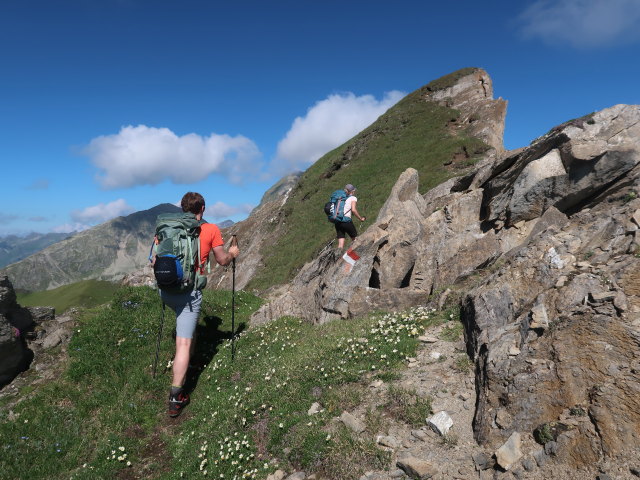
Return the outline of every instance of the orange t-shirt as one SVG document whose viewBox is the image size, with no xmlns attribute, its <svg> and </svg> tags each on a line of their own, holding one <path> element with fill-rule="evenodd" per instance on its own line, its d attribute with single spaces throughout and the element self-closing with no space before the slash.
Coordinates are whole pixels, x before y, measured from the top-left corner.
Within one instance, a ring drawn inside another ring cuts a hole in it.
<svg viewBox="0 0 640 480">
<path fill-rule="evenodd" d="M 201 225 L 200 234 L 200 269 L 201 273 L 204 273 L 204 266 L 212 249 L 216 247 L 224 245 L 220 230 L 215 224 L 209 223 L 205 223 Z"/>
</svg>

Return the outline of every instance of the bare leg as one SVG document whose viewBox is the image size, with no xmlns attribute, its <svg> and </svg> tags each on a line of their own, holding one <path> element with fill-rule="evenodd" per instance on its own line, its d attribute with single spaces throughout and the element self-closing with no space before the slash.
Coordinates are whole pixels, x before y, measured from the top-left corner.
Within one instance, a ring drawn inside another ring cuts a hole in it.
<svg viewBox="0 0 640 480">
<path fill-rule="evenodd" d="M 176 336 L 176 352 L 173 365 L 173 380 L 172 385 L 177 386 L 183 386 L 185 382 L 187 370 L 188 369 L 192 346 L 196 344 L 191 338 L 187 338 Z"/>
<path fill-rule="evenodd" d="M 339 238 L 338 241 L 338 247 L 339 249 L 343 249 L 344 247 L 345 239 L 343 238 Z"/>
</svg>

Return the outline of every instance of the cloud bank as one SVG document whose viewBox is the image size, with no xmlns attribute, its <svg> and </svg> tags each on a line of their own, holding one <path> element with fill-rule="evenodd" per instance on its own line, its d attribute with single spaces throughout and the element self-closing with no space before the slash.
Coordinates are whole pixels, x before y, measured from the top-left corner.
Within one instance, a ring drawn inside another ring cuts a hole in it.
<svg viewBox="0 0 640 480">
<path fill-rule="evenodd" d="M 80 232 L 91 228 L 91 225 L 88 225 L 75 222 L 77 223 L 68 223 L 54 227 L 51 230 L 52 233 L 65 233 Z"/>
<path fill-rule="evenodd" d="M 76 210 L 71 212 L 71 219 L 79 224 L 96 224 L 101 223 L 122 215 L 126 215 L 131 213 L 135 210 L 123 199 L 119 199 L 106 204 L 101 203 L 97 205 L 88 207 L 82 210 Z"/>
<path fill-rule="evenodd" d="M 304 117 L 297 117 L 284 138 L 279 142 L 275 158 L 271 166 L 273 173 L 280 175 L 305 169 L 329 151 L 337 147 L 371 124 L 388 109 L 400 100 L 405 94 L 398 91 L 392 91 L 386 93 L 382 99 L 378 100 L 372 95 L 357 96 L 352 93 L 334 94 L 319 102 L 309 109 Z"/>
<path fill-rule="evenodd" d="M 189 184 L 201 181 L 213 174 L 219 174 L 227 177 L 231 182 L 239 183 L 252 173 L 257 173 L 262 166 L 262 156 L 255 143 L 246 137 L 212 134 L 206 138 L 196 134 L 179 136 L 166 128 L 158 128 L 140 125 L 123 127 L 118 134 L 101 136 L 93 139 L 83 151 L 99 170 L 97 180 L 104 189 L 126 188 L 141 185 L 156 185 L 166 180 L 179 184 Z"/>
<path fill-rule="evenodd" d="M 243 204 L 234 206 L 226 204 L 222 202 L 216 202 L 215 204 L 206 206 L 204 217 L 210 217 L 214 219 L 227 219 L 232 216 L 240 214 L 245 215 L 250 213 L 254 206 L 249 204 Z"/>
<path fill-rule="evenodd" d="M 640 19 L 640 2 L 636 0 L 538 0 L 531 5 L 519 16 L 519 20 L 522 25 L 521 31 L 526 38 L 538 38 L 551 45 L 566 44 L 576 48 L 607 47 L 632 43 L 640 40 L 640 30 L 638 26 Z"/>
</svg>

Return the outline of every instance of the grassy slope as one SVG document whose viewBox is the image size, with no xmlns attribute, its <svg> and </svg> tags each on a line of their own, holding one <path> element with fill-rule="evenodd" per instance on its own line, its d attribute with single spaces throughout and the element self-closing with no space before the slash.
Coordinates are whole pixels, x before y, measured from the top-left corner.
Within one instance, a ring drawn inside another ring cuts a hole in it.
<svg viewBox="0 0 640 480">
<path fill-rule="evenodd" d="M 199 325 L 196 359 L 208 366 L 190 377 L 193 402 L 178 420 L 170 420 L 165 413 L 170 370 L 165 367 L 173 352 L 173 315 L 166 317 L 157 379 L 150 376 L 161 309 L 156 293 L 146 287 L 120 289 L 109 306 L 86 312 L 68 348 L 70 360 L 61 378 L 44 384 L 36 384 L 21 394 L 23 401 L 9 408 L 0 400 L 0 470 L 6 479 L 137 478 L 195 478 L 206 470 L 211 478 L 241 478 L 263 478 L 277 468 L 315 471 L 330 479 L 358 478 L 367 470 L 387 467 L 389 455 L 375 446 L 373 441 L 352 436 L 345 428 L 332 422 L 332 418 L 359 404 L 373 378 L 391 379 L 404 360 L 415 353 L 417 335 L 426 325 L 441 321 L 447 314 L 436 317 L 423 311 L 403 316 L 370 317 L 315 326 L 293 319 L 283 319 L 242 333 L 236 341 L 236 358 L 232 362 L 230 343 L 230 292 L 205 291 L 204 318 Z M 405 391 L 395 393 L 395 397 L 413 397 L 402 401 L 396 418 L 421 425 L 430 408 L 429 402 Z M 236 326 L 242 328 L 261 301 L 248 293 L 237 292 Z M 368 421 L 371 439 L 383 420 L 379 412 L 369 412 Z M 325 410 L 310 418 L 306 411 L 317 400 Z M 392 416 L 398 407 L 389 405 Z"/>
<path fill-rule="evenodd" d="M 17 296 L 18 303 L 23 306 L 41 306 L 45 305 L 54 307 L 57 314 L 62 313 L 72 307 L 84 307 L 89 308 L 109 302 L 118 288 L 116 284 L 106 281 L 88 280 L 67 285 L 50 290 L 24 294 L 18 293 Z"/>
<path fill-rule="evenodd" d="M 447 127 L 450 122 L 459 116 L 458 112 L 420 99 L 429 90 L 444 88 L 452 84 L 460 77 L 470 73 L 475 69 L 463 69 L 433 82 L 407 96 L 383 115 L 373 124 L 348 142 L 322 157 L 304 173 L 285 205 L 281 218 L 285 232 L 276 243 L 264 249 L 264 266 L 249 284 L 250 288 L 262 289 L 289 281 L 304 263 L 311 260 L 336 234 L 322 210 L 332 191 L 350 182 L 358 187 L 358 210 L 368 218 L 367 223 L 374 221 L 400 174 L 409 166 L 419 170 L 422 194 L 447 179 L 461 174 L 462 170 L 443 165 L 464 148 L 478 157 L 488 147 L 480 140 L 462 134 L 454 137 Z"/>
</svg>

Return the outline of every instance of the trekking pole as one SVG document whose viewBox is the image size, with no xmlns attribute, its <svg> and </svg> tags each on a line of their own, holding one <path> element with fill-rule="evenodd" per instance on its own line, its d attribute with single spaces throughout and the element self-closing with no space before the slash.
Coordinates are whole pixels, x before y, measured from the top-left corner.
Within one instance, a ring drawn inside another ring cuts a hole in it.
<svg viewBox="0 0 640 480">
<path fill-rule="evenodd" d="M 165 304 L 166 303 L 162 302 L 162 307 L 161 320 L 157 340 L 154 364 L 153 365 L 153 371 L 152 375 L 154 380 L 156 377 L 156 371 L 159 358 L 159 353 L 160 345 L 162 334 L 165 312 Z"/>
<path fill-rule="evenodd" d="M 236 260 L 237 259 L 233 258 L 232 263 L 232 362 L 235 357 L 235 278 L 236 264 Z M 237 235 L 232 235 L 231 247 L 237 246 Z"/>
</svg>

